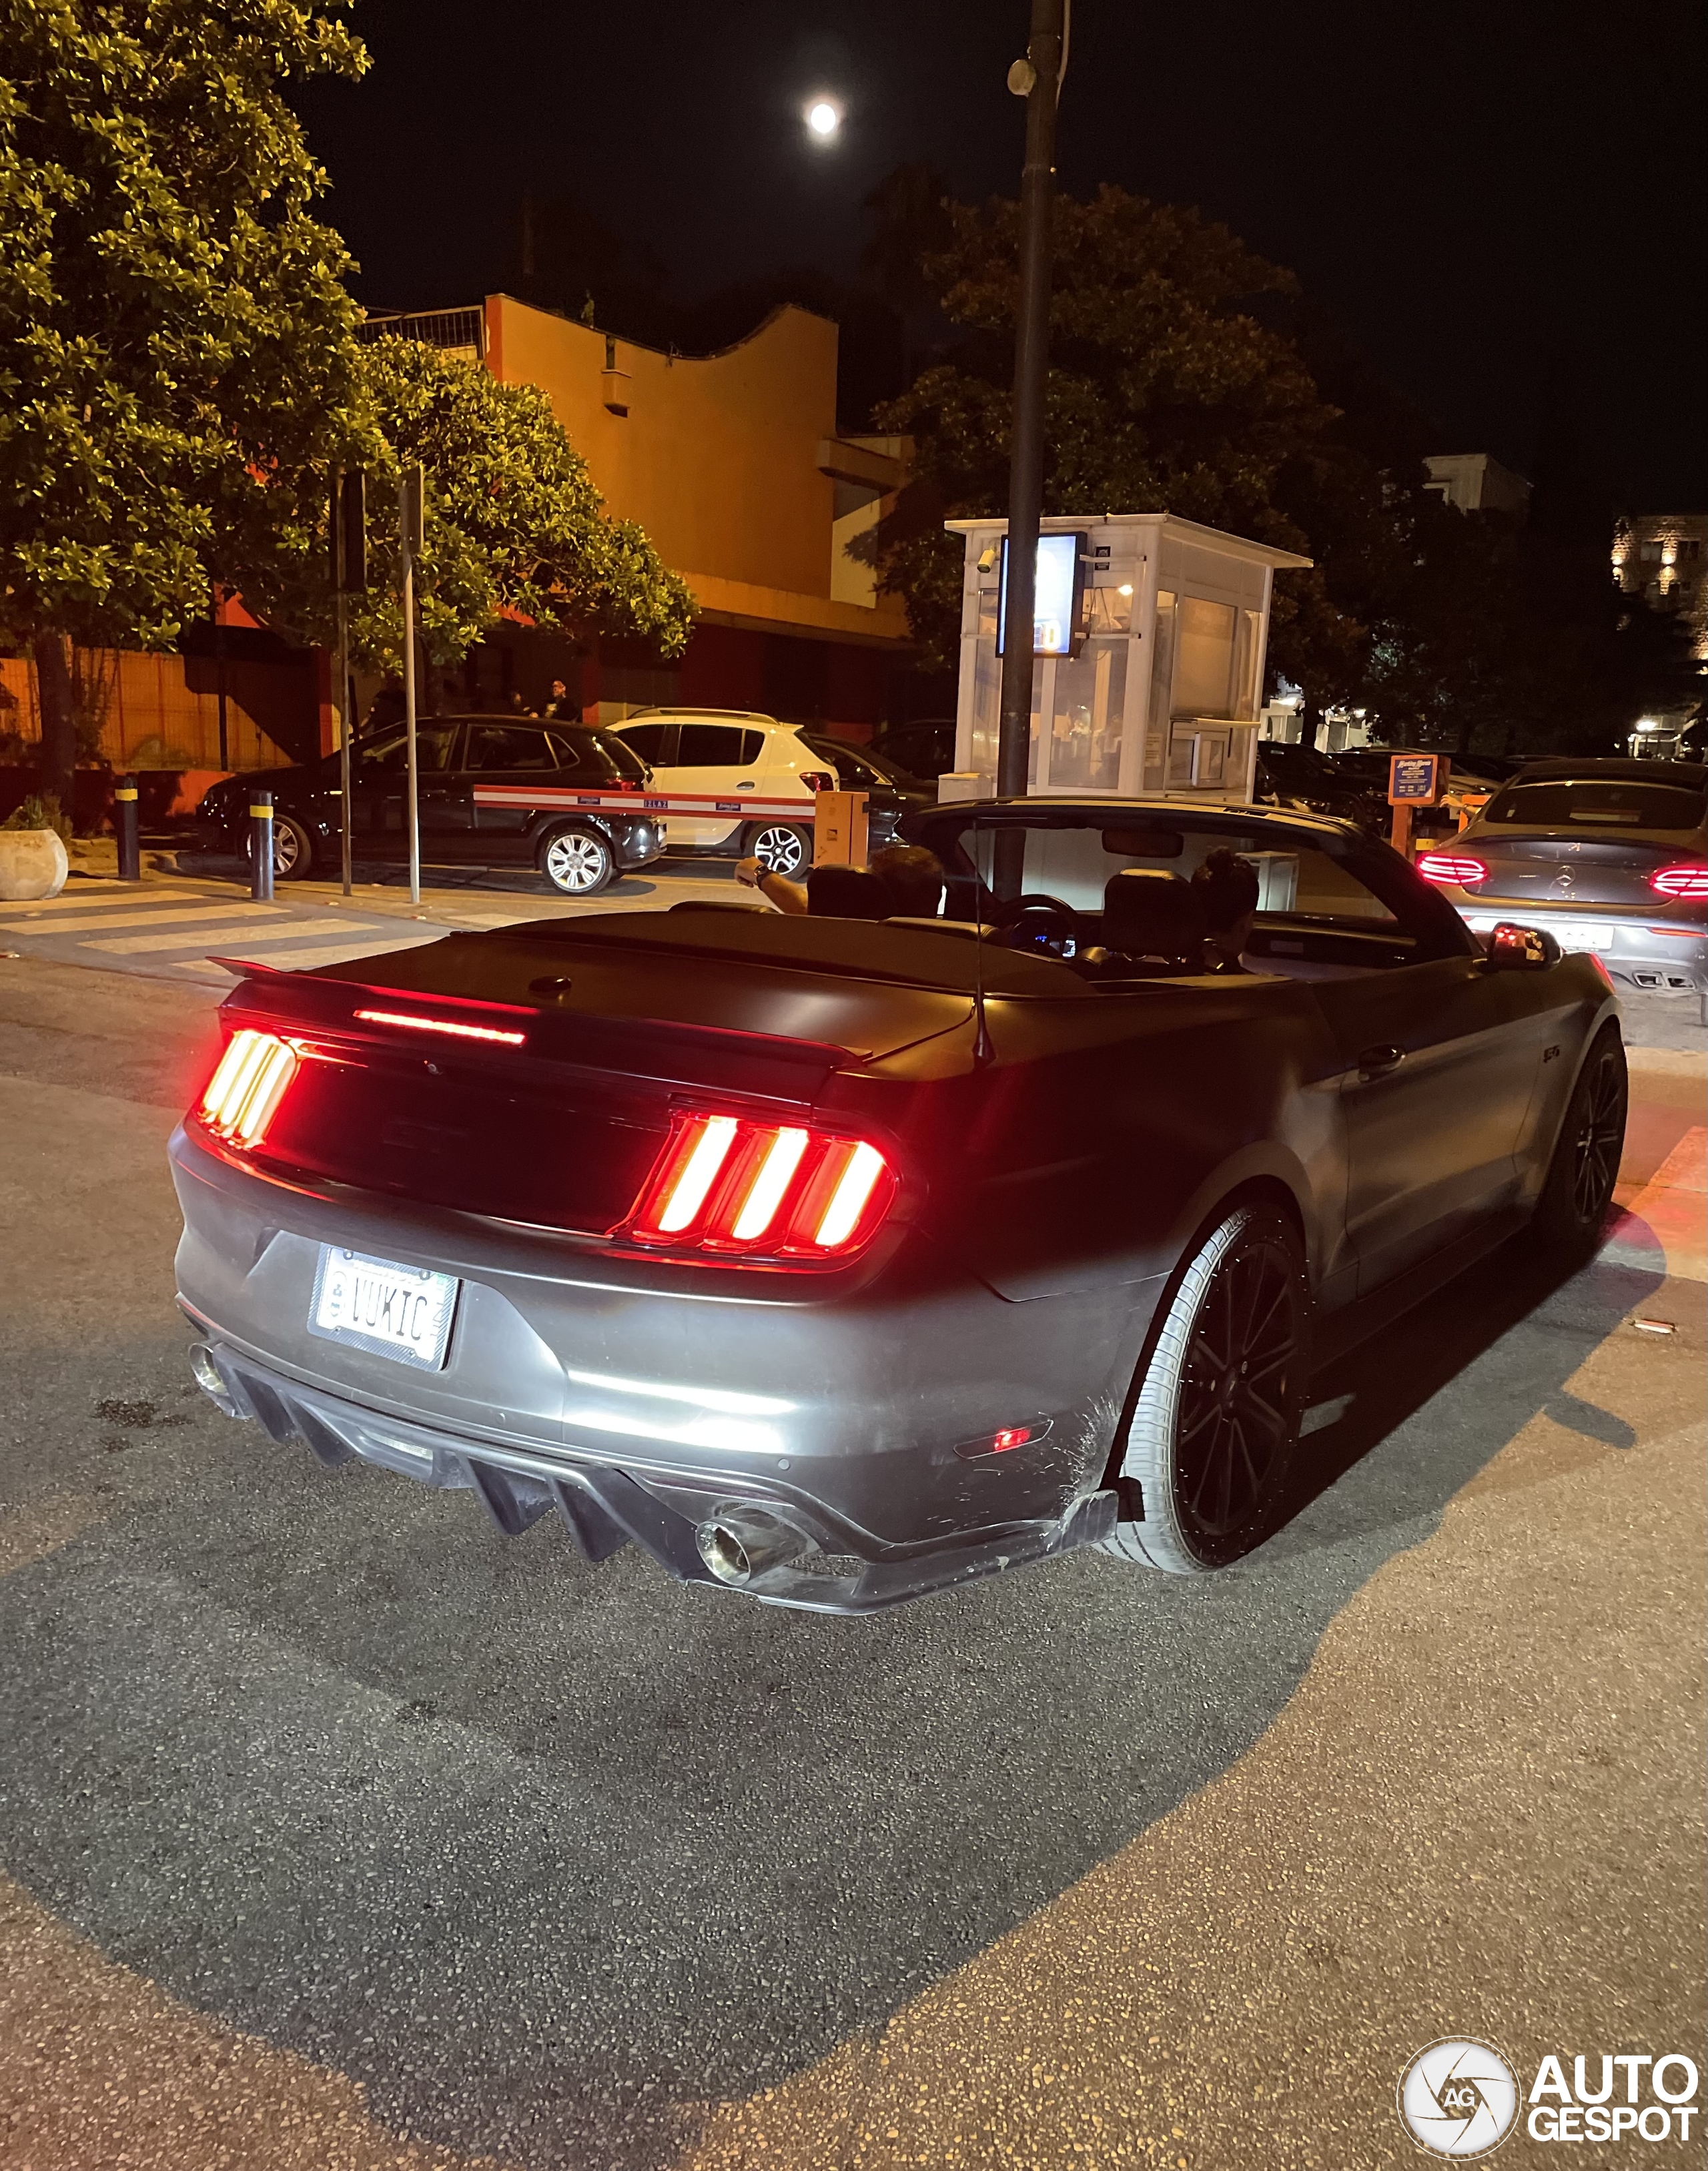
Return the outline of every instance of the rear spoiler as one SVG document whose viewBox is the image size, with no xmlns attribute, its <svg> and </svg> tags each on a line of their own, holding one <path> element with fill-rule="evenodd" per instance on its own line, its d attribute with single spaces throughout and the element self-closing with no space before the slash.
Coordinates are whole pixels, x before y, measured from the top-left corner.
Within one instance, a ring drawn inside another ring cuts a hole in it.
<svg viewBox="0 0 1708 2171">
<path fill-rule="evenodd" d="M 209 960 L 242 977 L 224 1005 L 243 1010 L 244 983 L 255 984 L 260 1004 L 274 1021 L 334 1032 L 356 1031 L 362 1038 L 401 1045 L 383 1027 L 377 1031 L 356 1024 L 356 1011 L 375 1000 L 408 1006 L 414 1016 L 487 1016 L 532 1022 L 522 1059 L 533 1053 L 584 1069 L 718 1084 L 709 1072 L 765 1074 L 764 1084 L 755 1076 L 746 1090 L 800 1096 L 803 1069 L 825 1075 L 864 1059 L 859 1052 L 834 1044 L 685 1021 L 569 1012 L 553 1003 L 527 1005 L 302 973 L 266 964 L 222 957 Z M 736 1088 L 744 1080 L 731 1074 L 725 1082 Z M 506 1051 L 496 1059 L 517 1059 Z"/>
</svg>

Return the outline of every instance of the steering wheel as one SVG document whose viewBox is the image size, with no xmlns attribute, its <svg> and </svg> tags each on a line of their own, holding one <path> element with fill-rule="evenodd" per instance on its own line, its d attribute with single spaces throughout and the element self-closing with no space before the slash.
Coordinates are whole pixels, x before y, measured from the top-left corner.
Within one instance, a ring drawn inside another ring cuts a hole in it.
<svg viewBox="0 0 1708 2171">
<path fill-rule="evenodd" d="M 990 915 L 994 925 L 1009 936 L 1009 947 L 1036 947 L 1062 955 L 1061 944 L 1077 941 L 1079 928 L 1079 914 L 1065 902 L 1047 893 L 1029 893 L 994 905 Z M 1029 929 L 1024 924 L 1031 915 L 1047 916 L 1055 925 Z"/>
</svg>

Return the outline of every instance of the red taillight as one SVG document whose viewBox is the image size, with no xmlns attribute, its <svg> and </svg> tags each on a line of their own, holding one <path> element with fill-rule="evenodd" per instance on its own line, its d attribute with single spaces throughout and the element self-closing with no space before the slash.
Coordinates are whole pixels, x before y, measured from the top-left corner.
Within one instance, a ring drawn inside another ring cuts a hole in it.
<svg viewBox="0 0 1708 2171">
<path fill-rule="evenodd" d="M 1708 865 L 1699 863 L 1685 863 L 1661 869 L 1651 876 L 1649 887 L 1657 894 L 1670 898 L 1708 898 Z"/>
<path fill-rule="evenodd" d="M 204 1093 L 196 1113 L 201 1123 L 217 1136 L 247 1149 L 260 1143 L 299 1067 L 296 1048 L 276 1035 L 244 1028 L 233 1034 Z"/>
<path fill-rule="evenodd" d="M 1447 852 L 1425 852 L 1415 861 L 1416 871 L 1427 880 L 1443 884 L 1469 887 L 1486 881 L 1490 871 L 1485 862 L 1473 856 Z"/>
<path fill-rule="evenodd" d="M 800 772 L 800 780 L 805 788 L 812 792 L 828 791 L 837 789 L 837 779 L 833 773 L 808 770 Z"/>
<path fill-rule="evenodd" d="M 641 1243 L 683 1246 L 715 1254 L 784 1256 L 807 1260 L 845 1257 L 862 1249 L 885 1216 L 897 1189 L 894 1174 L 883 1154 L 870 1142 L 800 1126 L 763 1124 L 723 1115 L 697 1113 L 679 1119 L 629 1222 L 627 1234 Z"/>
</svg>

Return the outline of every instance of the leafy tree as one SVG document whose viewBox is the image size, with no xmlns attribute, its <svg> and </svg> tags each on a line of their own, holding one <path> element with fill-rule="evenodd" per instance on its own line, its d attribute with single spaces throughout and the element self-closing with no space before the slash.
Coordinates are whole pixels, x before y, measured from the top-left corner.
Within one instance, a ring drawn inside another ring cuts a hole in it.
<svg viewBox="0 0 1708 2171">
<path fill-rule="evenodd" d="M 665 657 L 682 652 L 695 611 L 687 583 L 664 567 L 640 528 L 603 517 L 598 495 L 542 392 L 532 386 L 502 384 L 479 366 L 417 343 L 385 336 L 362 348 L 357 379 L 378 441 L 369 470 L 369 593 L 351 599 L 349 628 L 353 657 L 371 668 L 394 669 L 401 661 L 399 545 L 392 505 L 402 464 L 419 461 L 426 467 L 425 549 L 419 576 L 420 638 L 431 661 L 453 662 L 504 617 L 527 619 L 543 626 L 649 638 Z M 281 612 L 321 641 L 330 641 L 335 621 L 316 557 L 301 566 L 297 587 L 279 595 Z"/>
<path fill-rule="evenodd" d="M 1449 508 L 1428 486 L 1424 458 L 1439 445 L 1429 420 L 1376 378 L 1347 341 L 1300 300 L 1293 276 L 1255 255 L 1224 228 L 1106 185 L 1089 203 L 1058 197 L 1055 207 L 1050 362 L 1046 395 L 1046 512 L 1159 508 L 1311 555 L 1314 568 L 1277 576 L 1269 650 L 1272 667 L 1305 687 L 1309 709 L 1359 705 L 1377 712 L 1385 737 L 1474 751 L 1613 751 L 1639 712 L 1691 706 L 1702 688 L 1679 627 L 1607 580 L 1607 518 L 1581 486 L 1539 490 L 1531 522 Z M 914 478 L 866 544 L 886 586 L 905 595 L 916 633 L 935 661 L 953 661 L 959 624 L 961 551 L 941 530 L 945 517 L 1000 512 L 1006 505 L 1019 206 L 999 200 L 978 210 L 951 204 L 947 245 L 920 248 L 919 275 L 961 337 L 875 419 L 915 440 Z M 928 179 L 906 169 L 870 199 L 887 249 L 871 261 L 902 294 L 907 230 L 929 210 Z"/>
<path fill-rule="evenodd" d="M 506 614 L 653 637 L 669 653 L 686 639 L 692 600 L 634 526 L 602 520 L 597 496 L 542 396 L 401 341 L 361 346 L 344 244 L 311 213 L 323 182 L 283 88 L 313 74 L 360 75 L 367 56 L 335 16 L 345 1 L 214 0 L 0 0 L 0 643 L 33 653 L 42 701 L 44 788 L 69 805 L 80 706 L 67 646 L 172 648 L 185 623 L 205 614 L 213 576 L 263 614 L 325 639 L 333 622 L 325 583 L 328 476 L 335 467 L 362 466 L 382 493 L 407 458 L 429 469 L 428 549 L 422 604 L 430 653 L 456 657 Z M 380 662 L 397 654 L 396 608 L 378 593 L 354 614 L 357 655 Z M 394 577 L 392 522 L 377 521 L 376 580 Z"/>
<path fill-rule="evenodd" d="M 1293 292 L 1293 276 L 1253 255 L 1225 228 L 1106 185 L 1088 204 L 1062 196 L 1055 203 L 1050 361 L 1046 394 L 1045 511 L 1155 507 L 1303 551 L 1308 540 L 1280 500 L 1282 476 L 1315 449 L 1335 420 L 1288 338 L 1261 319 L 1266 303 Z M 944 518 L 999 511 L 1006 501 L 1013 332 L 1018 296 L 1019 206 L 999 199 L 980 209 L 950 206 L 950 244 L 924 264 L 944 316 L 966 336 L 875 416 L 880 428 L 911 434 L 916 444 L 915 476 L 872 544 L 885 584 L 905 594 L 917 634 L 937 657 L 952 654 L 960 590 L 959 549 L 941 529 Z M 1292 576 L 1275 612 L 1278 651 L 1295 625 L 1316 645 L 1357 652 L 1360 630 L 1334 605 L 1319 575 Z"/>
<path fill-rule="evenodd" d="M 323 180 L 283 95 L 286 83 L 324 72 L 358 77 L 367 56 L 341 22 L 292 0 L 0 0 L 0 641 L 34 653 L 42 701 L 44 785 L 68 804 L 76 742 L 67 643 L 170 647 L 185 622 L 206 612 L 211 573 L 261 597 L 313 548 L 328 466 L 360 457 L 367 443 L 353 406 L 358 362 L 345 246 L 310 211 Z"/>
</svg>

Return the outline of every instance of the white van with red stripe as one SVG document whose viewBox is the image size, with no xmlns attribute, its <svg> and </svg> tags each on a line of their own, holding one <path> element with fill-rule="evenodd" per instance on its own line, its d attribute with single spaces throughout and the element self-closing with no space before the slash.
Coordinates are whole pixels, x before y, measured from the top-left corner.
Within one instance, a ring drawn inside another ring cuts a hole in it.
<svg viewBox="0 0 1708 2171">
<path fill-rule="evenodd" d="M 774 872 L 798 875 L 811 862 L 814 794 L 837 784 L 834 765 L 807 742 L 799 727 L 758 712 L 710 709 L 660 708 L 639 710 L 613 728 L 654 772 L 647 792 L 649 805 L 662 801 L 667 810 L 670 849 L 752 855 Z"/>
</svg>

